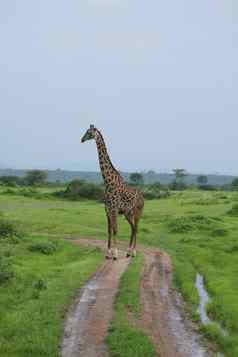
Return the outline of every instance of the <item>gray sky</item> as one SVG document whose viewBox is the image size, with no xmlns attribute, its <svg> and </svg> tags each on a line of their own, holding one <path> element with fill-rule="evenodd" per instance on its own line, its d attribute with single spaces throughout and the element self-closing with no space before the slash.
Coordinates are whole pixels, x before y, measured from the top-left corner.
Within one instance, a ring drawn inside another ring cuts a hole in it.
<svg viewBox="0 0 238 357">
<path fill-rule="evenodd" d="M 152 0 L 148 1 L 134 0 L 7 0 L 0 3 L 0 41 L 1 45 L 0 66 L 0 150 L 0 167 L 66 169 L 93 170 L 98 169 L 95 143 L 80 144 L 80 138 L 91 122 L 102 130 L 108 145 L 112 160 L 119 169 L 132 171 L 153 169 L 157 171 L 169 171 L 176 167 L 182 167 L 191 172 L 214 172 L 238 174 L 237 150 L 238 140 L 238 2 L 234 0 Z"/>
</svg>

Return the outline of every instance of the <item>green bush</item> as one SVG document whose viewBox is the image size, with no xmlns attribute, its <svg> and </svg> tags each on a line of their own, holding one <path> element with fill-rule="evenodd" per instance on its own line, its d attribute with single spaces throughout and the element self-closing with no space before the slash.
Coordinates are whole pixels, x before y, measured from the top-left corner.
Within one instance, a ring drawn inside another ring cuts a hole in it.
<svg viewBox="0 0 238 357">
<path fill-rule="evenodd" d="M 101 202 L 104 198 L 104 191 L 103 186 L 92 183 L 85 182 L 80 180 L 74 180 L 69 183 L 69 184 L 64 192 L 60 194 L 62 197 L 67 198 L 72 200 L 89 199 L 100 200 Z"/>
<path fill-rule="evenodd" d="M 228 253 L 237 253 L 238 251 L 238 244 L 234 244 L 230 246 L 225 248 L 225 251 Z"/>
<path fill-rule="evenodd" d="M 175 191 L 182 191 L 186 189 L 187 188 L 189 187 L 182 181 L 177 182 L 176 180 L 174 181 L 173 182 L 169 184 L 169 189 Z"/>
<path fill-rule="evenodd" d="M 168 228 L 171 233 L 183 233 L 199 229 L 206 229 L 210 228 L 213 222 L 212 219 L 209 218 L 202 215 L 190 215 L 192 216 L 187 216 L 177 217 L 173 219 L 172 218 L 168 224 Z"/>
<path fill-rule="evenodd" d="M 10 188 L 8 188 L 2 192 L 2 194 L 13 195 L 15 194 L 15 190 Z"/>
<path fill-rule="evenodd" d="M 181 218 L 176 218 L 169 222 L 168 224 L 168 228 L 171 233 L 183 233 L 191 231 L 193 228 L 192 223 L 188 221 L 186 217 L 179 217 Z"/>
<path fill-rule="evenodd" d="M 38 191 L 34 188 L 33 188 L 23 187 L 25 188 L 9 189 L 9 188 L 2 192 L 2 194 L 12 195 L 21 196 L 38 199 L 47 199 L 52 198 L 52 195 Z"/>
<path fill-rule="evenodd" d="M 34 252 L 38 252 L 45 255 L 51 255 L 55 253 L 59 248 L 57 242 L 38 241 L 38 242 L 32 244 L 28 247 L 29 251 Z"/>
<path fill-rule="evenodd" d="M 228 231 L 226 229 L 218 228 L 219 229 L 214 229 L 212 232 L 212 236 L 215 237 L 221 237 L 226 236 L 228 235 Z"/>
<path fill-rule="evenodd" d="M 237 217 L 238 215 L 238 204 L 234 204 L 231 209 L 227 212 L 228 215 Z"/>
<path fill-rule="evenodd" d="M 1 285 L 5 283 L 14 277 L 14 272 L 12 268 L 12 264 L 10 263 L 9 259 L 3 256 L 0 256 L 0 285 Z"/>
<path fill-rule="evenodd" d="M 2 217 L 0 217 L 0 240 L 9 238 L 13 240 L 12 241 L 16 240 L 16 241 L 20 238 L 22 238 L 22 232 L 16 227 L 15 223 L 12 222 Z"/>
<path fill-rule="evenodd" d="M 41 279 L 37 279 L 35 282 L 34 281 L 33 288 L 39 291 L 46 290 L 47 288 L 47 284 L 44 280 L 40 278 Z"/>
<path fill-rule="evenodd" d="M 10 187 L 14 187 L 18 185 L 22 185 L 23 183 L 23 178 L 16 176 L 1 176 L 0 179 L 0 183 Z"/>
<path fill-rule="evenodd" d="M 149 200 L 156 199 L 166 198 L 170 196 L 170 191 L 168 190 L 164 191 L 160 190 L 159 191 L 157 187 L 154 187 L 153 189 L 153 185 L 150 185 L 147 190 L 146 187 L 143 191 L 144 198 Z"/>
</svg>

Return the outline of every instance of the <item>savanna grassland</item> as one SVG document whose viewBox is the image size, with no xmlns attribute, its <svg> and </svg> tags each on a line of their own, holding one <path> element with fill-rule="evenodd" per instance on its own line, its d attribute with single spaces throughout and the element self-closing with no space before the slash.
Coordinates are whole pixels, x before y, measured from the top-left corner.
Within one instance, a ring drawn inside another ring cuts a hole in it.
<svg viewBox="0 0 238 357">
<path fill-rule="evenodd" d="M 103 204 L 92 201 L 69 201 L 52 197 L 44 190 L 39 191 L 38 197 L 27 197 L 11 192 L 7 193 L 4 188 L 5 193 L 0 194 L 0 212 L 8 219 L 12 220 L 25 233 L 21 244 L 5 243 L 1 245 L 1 255 L 7 256 L 12 262 L 15 275 L 10 281 L 0 286 L 0 331 L 0 348 L 2 356 L 32 356 L 34 350 L 34 356 L 57 356 L 56 352 L 62 333 L 63 310 L 75 293 L 103 260 L 102 254 L 98 250 L 75 247 L 59 238 L 69 238 L 91 237 L 105 240 L 107 229 Z M 228 336 L 224 336 L 216 326 L 202 327 L 204 334 L 217 343 L 227 356 L 238 357 L 238 192 L 206 192 L 193 190 L 174 193 L 166 199 L 146 201 L 144 214 L 140 226 L 139 243 L 148 246 L 160 247 L 172 256 L 174 267 L 174 277 L 175 283 L 182 293 L 188 304 L 188 308 L 195 320 L 199 320 L 197 309 L 199 298 L 195 285 L 196 273 L 200 272 L 205 278 L 206 286 L 212 299 L 208 307 L 209 315 L 215 320 L 219 321 L 228 332 Z M 124 313 L 122 301 L 125 297 L 119 295 L 116 305 L 119 319 L 113 322 L 113 333 L 109 338 L 112 348 L 118 348 L 113 344 L 120 327 L 120 316 Z M 119 240 L 128 242 L 129 230 L 127 222 L 120 216 L 119 223 Z M 40 248 L 28 248 L 38 243 L 57 244 L 57 250 L 51 254 L 43 254 Z M 52 318 L 55 322 L 52 330 L 44 330 L 43 326 L 50 326 Z M 39 337 L 32 338 L 37 324 L 40 332 Z M 129 300 L 138 298 L 126 290 Z M 131 272 L 126 278 L 134 280 L 135 272 Z M 14 338 L 18 347 L 17 354 L 14 348 Z M 49 351 L 43 349 L 47 346 L 55 346 Z M 46 302 L 50 305 L 44 311 L 43 307 Z M 39 355 L 37 348 L 45 352 Z M 24 344 L 20 343 L 24 335 Z M 44 313 L 40 313 L 42 305 Z M 115 333 L 115 325 L 118 329 Z M 138 286 L 134 289 L 138 291 Z"/>
</svg>

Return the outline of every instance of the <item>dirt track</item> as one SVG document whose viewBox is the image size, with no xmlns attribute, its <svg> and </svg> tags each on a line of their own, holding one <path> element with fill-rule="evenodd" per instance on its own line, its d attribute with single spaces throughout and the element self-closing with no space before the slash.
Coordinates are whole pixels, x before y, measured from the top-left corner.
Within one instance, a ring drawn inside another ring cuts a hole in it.
<svg viewBox="0 0 238 357">
<path fill-rule="evenodd" d="M 190 321 L 186 315 L 182 299 L 172 286 L 172 266 L 170 258 L 167 254 L 159 251 L 153 251 L 145 250 L 145 262 L 143 274 L 141 281 L 141 300 L 143 307 L 143 315 L 140 324 L 143 329 L 151 336 L 159 356 L 164 357 L 207 357 L 213 355 L 203 345 L 195 325 Z"/>
<path fill-rule="evenodd" d="M 68 315 L 65 324 L 65 332 L 62 349 L 62 357 L 105 357 L 108 355 L 105 340 L 109 324 L 112 318 L 113 310 L 113 301 L 118 289 L 120 278 L 122 274 L 126 269 L 130 261 L 120 255 L 118 261 L 107 260 L 90 281 L 85 286 L 82 290 L 80 295 L 75 302 Z M 96 242 L 95 245 L 99 246 Z"/>
<path fill-rule="evenodd" d="M 213 355 L 203 345 L 195 326 L 187 317 L 184 311 L 182 299 L 172 287 L 171 283 L 172 279 L 172 267 L 170 259 L 168 255 L 158 250 L 153 250 L 140 247 L 144 251 L 145 259 L 144 268 L 141 281 L 141 289 L 140 294 L 143 307 L 143 313 L 141 319 L 135 323 L 146 332 L 151 338 L 160 357 L 209 357 Z M 62 349 L 62 357 L 74 357 L 78 356 L 91 357 L 107 357 L 108 353 L 105 341 L 109 324 L 112 318 L 113 312 L 113 301 L 117 292 L 121 275 L 126 269 L 130 260 L 124 257 L 125 253 L 121 252 L 118 261 L 106 261 L 101 268 L 82 290 L 80 295 L 74 304 L 66 319 L 65 326 L 65 334 Z M 76 244 L 96 246 L 104 249 L 105 243 L 94 239 L 80 239 Z"/>
</svg>

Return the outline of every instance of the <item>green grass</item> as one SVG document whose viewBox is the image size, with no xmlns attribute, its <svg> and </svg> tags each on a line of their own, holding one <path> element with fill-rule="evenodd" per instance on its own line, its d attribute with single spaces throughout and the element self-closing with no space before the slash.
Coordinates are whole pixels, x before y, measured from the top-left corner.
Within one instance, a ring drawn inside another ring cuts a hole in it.
<svg viewBox="0 0 238 357">
<path fill-rule="evenodd" d="M 124 273 L 120 283 L 120 288 L 116 299 L 114 317 L 110 329 L 109 335 L 107 339 L 112 357 L 155 357 L 156 353 L 153 345 L 148 336 L 145 335 L 143 331 L 136 327 L 133 321 L 140 316 L 141 308 L 139 298 L 140 278 L 143 261 L 143 255 L 141 254 L 130 263 L 128 270 Z"/>
<path fill-rule="evenodd" d="M 225 327 L 234 341 L 232 343 L 225 337 L 224 349 L 227 356 L 237 356 L 238 340 L 238 251 L 238 218 L 233 214 L 229 214 L 238 202 L 238 192 L 216 192 L 186 191 L 174 194 L 169 198 L 160 200 L 146 201 L 144 214 L 141 221 L 138 242 L 147 245 L 161 248 L 168 252 L 172 257 L 175 269 L 174 274 L 175 282 L 183 294 L 193 315 L 197 318 L 196 313 L 198 301 L 198 295 L 194 284 L 197 271 L 201 272 L 205 278 L 207 288 L 212 298 L 212 302 L 209 307 L 209 313 L 211 317 L 220 321 Z M 0 196 L 0 209 L 6 217 L 14 220 L 20 228 L 24 229 L 30 234 L 41 235 L 71 236 L 76 238 L 85 237 L 94 237 L 105 240 L 107 235 L 107 226 L 103 204 L 90 201 L 73 202 L 54 199 L 37 199 L 4 194 Z M 129 242 L 130 228 L 124 218 L 120 217 L 119 222 L 119 240 Z"/>
<path fill-rule="evenodd" d="M 0 250 L 0 255 L 3 259 L 8 260 L 14 274 L 7 282 L 0 284 L 0 356 L 5 357 L 33 357 L 44 356 L 55 357 L 59 355 L 59 348 L 61 341 L 63 330 L 63 320 L 65 315 L 66 309 L 72 300 L 77 291 L 97 268 L 103 259 L 102 253 L 96 249 L 87 249 L 74 246 L 70 242 L 60 241 L 57 242 L 57 250 L 47 254 L 43 251 L 39 250 L 31 251 L 30 247 L 39 241 L 44 247 L 51 246 L 56 243 L 46 238 L 40 237 L 24 238 L 21 243 L 15 244 L 1 243 Z"/>
</svg>

